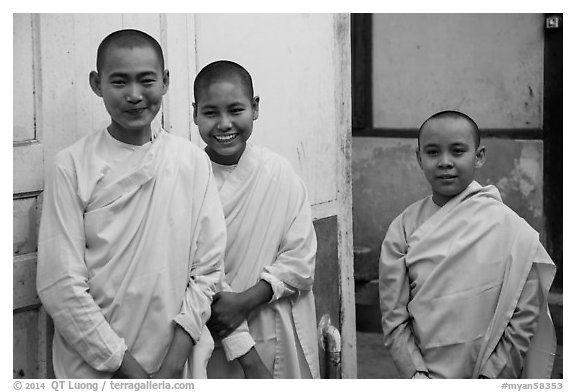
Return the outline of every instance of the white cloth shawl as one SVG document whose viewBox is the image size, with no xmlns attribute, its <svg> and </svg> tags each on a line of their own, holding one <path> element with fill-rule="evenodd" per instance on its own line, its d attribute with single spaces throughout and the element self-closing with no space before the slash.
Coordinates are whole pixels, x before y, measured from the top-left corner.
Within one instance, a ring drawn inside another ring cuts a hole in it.
<svg viewBox="0 0 576 392">
<path fill-rule="evenodd" d="M 128 158 L 115 161 L 112 151 L 122 155 L 122 145 L 104 130 L 88 136 L 58 154 L 53 172 L 46 184 L 39 242 L 37 282 L 38 292 L 44 306 L 54 320 L 55 330 L 53 349 L 54 370 L 58 378 L 109 378 L 119 366 L 126 348 L 149 373 L 157 371 L 172 339 L 174 323 L 180 324 L 195 341 L 200 338 L 204 325 L 210 314 L 210 306 L 215 287 L 220 277 L 226 236 L 222 210 L 213 180 L 209 161 L 203 152 L 185 140 L 161 131 L 153 141 L 123 156 Z"/>
<path fill-rule="evenodd" d="M 312 377 L 319 377 L 315 308 L 312 290 L 315 268 L 316 238 L 312 222 L 310 207 L 303 182 L 298 178 L 288 161 L 263 147 L 248 144 L 236 168 L 226 179 L 220 190 L 220 195 L 226 220 L 228 235 L 225 262 L 226 280 L 234 292 L 246 290 L 262 279 L 270 281 L 266 276 L 271 276 L 294 289 L 284 291 L 275 289 L 274 298 L 267 304 L 255 310 L 248 318 L 250 333 L 256 342 L 276 338 L 273 374 L 275 378 L 301 377 L 299 366 L 308 366 Z M 297 346 L 303 351 L 307 364 L 298 363 Z"/>
</svg>

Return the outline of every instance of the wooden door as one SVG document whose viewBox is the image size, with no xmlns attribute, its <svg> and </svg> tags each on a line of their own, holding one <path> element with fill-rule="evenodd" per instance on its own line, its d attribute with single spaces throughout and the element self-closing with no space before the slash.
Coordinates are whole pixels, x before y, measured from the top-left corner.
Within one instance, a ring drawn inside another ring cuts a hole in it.
<svg viewBox="0 0 576 392">
<path fill-rule="evenodd" d="M 37 126 L 41 119 L 39 107 L 40 97 L 38 93 L 39 89 L 41 71 L 38 67 L 39 47 L 38 32 L 40 19 L 30 14 L 14 14 L 14 52 L 13 155 L 13 320 L 13 378 L 35 378 L 47 375 L 49 371 L 48 345 L 49 335 L 48 320 L 45 312 L 41 309 L 35 287 L 35 272 L 37 241 L 37 231 L 40 215 L 43 184 L 45 145 L 41 126 Z"/>
<path fill-rule="evenodd" d="M 159 40 L 164 48 L 167 64 L 173 59 L 174 70 L 171 74 L 180 80 L 174 84 L 165 98 L 162 115 L 155 120 L 174 133 L 190 139 L 191 109 L 188 99 L 194 60 L 188 53 L 194 53 L 194 46 L 188 42 L 189 30 L 193 31 L 193 18 L 185 15 L 133 14 L 63 14 L 14 14 L 13 21 L 14 56 L 13 125 L 13 367 L 14 378 L 44 378 L 53 376 L 51 364 L 51 324 L 38 299 L 35 282 L 38 225 L 41 213 L 44 177 L 58 151 L 98 128 L 106 125 L 109 120 L 101 100 L 89 89 L 88 73 L 95 68 L 97 46 L 108 33 L 121 28 L 136 28 L 144 30 Z"/>
</svg>

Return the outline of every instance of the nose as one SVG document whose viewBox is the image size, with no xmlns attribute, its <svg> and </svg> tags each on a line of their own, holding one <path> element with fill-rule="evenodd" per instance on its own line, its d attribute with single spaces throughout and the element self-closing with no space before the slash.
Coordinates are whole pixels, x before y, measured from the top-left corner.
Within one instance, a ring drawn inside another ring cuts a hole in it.
<svg viewBox="0 0 576 392">
<path fill-rule="evenodd" d="M 142 100 L 142 93 L 140 87 L 136 84 L 131 84 L 128 89 L 126 97 L 126 100 L 131 103 L 136 103 Z"/>
<path fill-rule="evenodd" d="M 229 117 L 225 114 L 223 114 L 220 118 L 220 119 L 217 125 L 218 130 L 224 131 L 230 129 L 232 125 Z"/>
<path fill-rule="evenodd" d="M 449 168 L 453 166 L 453 163 L 451 158 L 449 154 L 445 153 L 444 153 L 440 155 L 438 161 L 438 167 L 441 168 Z"/>
</svg>

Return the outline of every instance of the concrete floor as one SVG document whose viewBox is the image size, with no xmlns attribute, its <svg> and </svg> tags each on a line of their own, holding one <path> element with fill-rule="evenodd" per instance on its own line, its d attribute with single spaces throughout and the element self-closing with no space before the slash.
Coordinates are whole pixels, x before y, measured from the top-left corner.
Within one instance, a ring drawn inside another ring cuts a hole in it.
<svg viewBox="0 0 576 392">
<path fill-rule="evenodd" d="M 397 371 L 390 355 L 384 347 L 382 337 L 382 333 L 357 331 L 357 357 L 358 379 L 389 379 L 400 378 Z M 561 344 L 557 348 L 557 354 L 553 371 L 552 378 L 559 379 L 563 378 L 563 354 Z"/>
<path fill-rule="evenodd" d="M 357 366 L 359 379 L 395 379 L 400 378 L 390 355 L 384 347 L 382 337 L 382 333 L 357 331 Z"/>
</svg>

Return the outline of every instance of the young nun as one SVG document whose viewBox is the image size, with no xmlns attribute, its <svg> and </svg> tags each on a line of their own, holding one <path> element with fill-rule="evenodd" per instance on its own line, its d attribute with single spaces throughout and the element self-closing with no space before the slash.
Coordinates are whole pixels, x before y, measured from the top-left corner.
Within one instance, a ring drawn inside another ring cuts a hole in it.
<svg viewBox="0 0 576 392">
<path fill-rule="evenodd" d="M 502 202 L 500 194 L 494 186 L 482 186 L 474 180 L 475 172 L 485 162 L 485 148 L 481 146 L 478 127 L 472 119 L 460 112 L 446 111 L 432 115 L 420 128 L 417 160 L 432 189 L 433 194 L 411 205 L 391 223 L 382 246 L 380 260 L 380 298 L 385 346 L 389 349 L 402 378 L 550 378 L 556 348 L 554 331 L 547 305 L 548 292 L 555 273 L 555 266 L 539 241 L 538 233 Z"/>
<path fill-rule="evenodd" d="M 85 137 L 58 153 L 46 183 L 38 249 L 37 290 L 43 305 L 54 321 L 53 362 L 55 375 L 59 378 L 177 378 L 185 376 L 185 365 L 194 345 L 202 338 L 204 344 L 210 346 L 211 337 L 204 325 L 210 315 L 211 300 L 221 275 L 226 238 L 225 223 L 209 161 L 204 153 L 188 141 L 151 126 L 170 83 L 161 48 L 154 38 L 139 30 L 119 30 L 107 36 L 98 47 L 96 70 L 90 73 L 90 84 L 95 94 L 102 98 L 110 117 L 110 125 Z"/>
<path fill-rule="evenodd" d="M 259 97 L 254 96 L 251 76 L 242 66 L 229 61 L 218 61 L 205 66 L 197 76 L 194 85 L 194 120 L 204 141 L 207 145 L 205 150 L 211 160 L 225 215 L 228 236 L 225 259 L 227 290 L 216 294 L 212 308 L 212 316 L 208 325 L 217 338 L 214 353 L 208 364 L 208 378 L 241 378 L 246 376 L 240 363 L 236 358 L 254 347 L 269 373 L 275 378 L 319 378 L 314 297 L 312 293 L 315 266 L 316 240 L 305 186 L 285 159 L 265 148 L 247 143 L 259 113 Z"/>
</svg>

